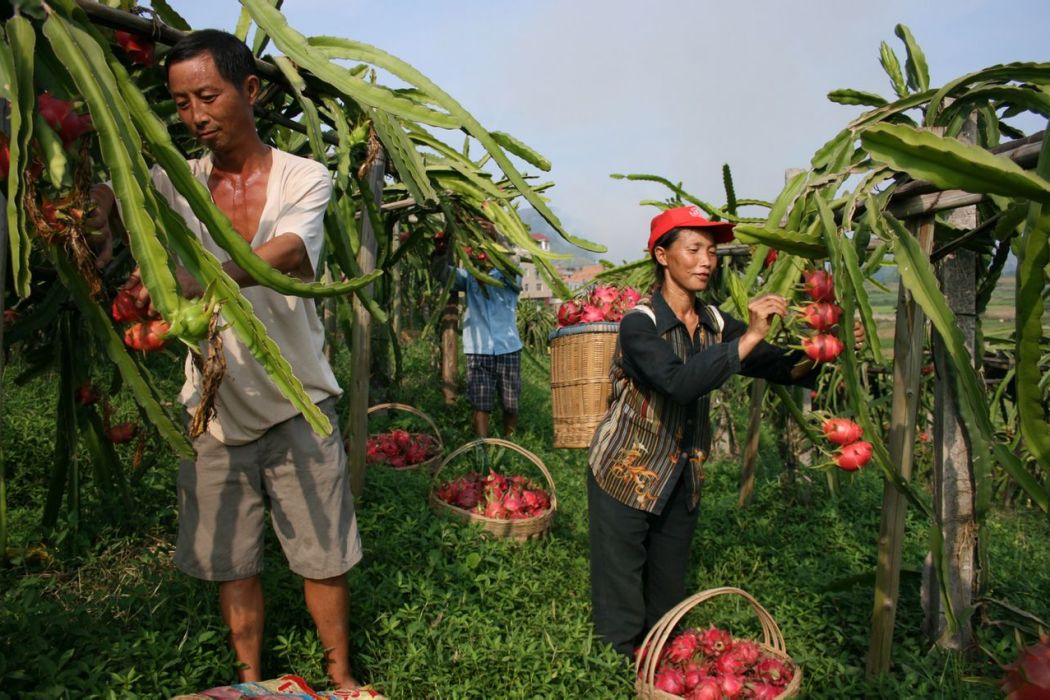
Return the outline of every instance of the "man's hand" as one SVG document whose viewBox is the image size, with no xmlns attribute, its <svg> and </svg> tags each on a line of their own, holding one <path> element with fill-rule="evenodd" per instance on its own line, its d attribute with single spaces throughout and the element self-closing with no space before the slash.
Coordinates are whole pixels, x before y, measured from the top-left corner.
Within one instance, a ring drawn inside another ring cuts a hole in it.
<svg viewBox="0 0 1050 700">
<path fill-rule="evenodd" d="M 866 339 L 865 331 L 863 325 L 860 320 L 856 320 L 854 326 L 854 349 L 858 351 L 861 350 Z"/>
<path fill-rule="evenodd" d="M 89 231 L 88 242 L 94 253 L 96 267 L 102 268 L 112 259 L 113 251 L 113 231 L 111 225 L 111 219 L 116 215 L 115 197 L 111 189 L 103 184 L 97 184 L 89 191 L 93 206 L 85 220 L 85 224 Z"/>
<path fill-rule="evenodd" d="M 193 299 L 203 296 L 203 291 L 197 279 L 190 274 L 186 268 L 177 265 L 175 272 L 176 274 L 176 279 L 182 292 L 182 296 L 188 299 Z"/>
<path fill-rule="evenodd" d="M 142 282 L 140 269 L 136 267 L 122 287 L 130 293 L 134 300 L 136 308 L 143 310 L 150 316 L 159 316 L 157 310 L 153 307 L 148 290 Z M 182 292 L 182 296 L 188 299 L 193 299 L 202 296 L 203 291 L 198 281 L 183 267 L 177 266 L 175 270 L 176 279 Z"/>
</svg>

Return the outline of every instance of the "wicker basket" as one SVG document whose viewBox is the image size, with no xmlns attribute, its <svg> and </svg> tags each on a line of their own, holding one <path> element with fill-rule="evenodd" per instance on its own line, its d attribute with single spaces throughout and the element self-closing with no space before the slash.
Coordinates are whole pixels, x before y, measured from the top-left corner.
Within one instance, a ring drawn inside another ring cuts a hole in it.
<svg viewBox="0 0 1050 700">
<path fill-rule="evenodd" d="M 604 322 L 559 328 L 551 334 L 551 381 L 554 448 L 588 448 L 596 428 L 608 411 L 612 389 L 609 372 L 618 336 L 619 324 Z"/>
<path fill-rule="evenodd" d="M 647 634 L 641 648 L 647 650 L 641 661 L 636 658 L 636 695 L 643 700 L 680 700 L 678 696 L 660 690 L 654 685 L 659 659 L 665 645 L 673 635 L 679 622 L 690 609 L 704 602 L 723 595 L 736 595 L 745 599 L 754 610 L 762 626 L 762 639 L 759 645 L 763 651 L 793 665 L 795 672 L 793 678 L 777 698 L 789 698 L 797 695 L 801 685 L 802 669 L 788 655 L 782 633 L 770 614 L 749 594 L 741 589 L 730 587 L 721 587 L 697 593 L 683 601 L 666 613 Z"/>
<path fill-rule="evenodd" d="M 549 472 L 541 460 L 534 454 L 515 444 L 505 440 L 494 438 L 482 438 L 467 443 L 450 453 L 434 472 L 429 495 L 429 503 L 434 512 L 459 520 L 480 525 L 484 531 L 499 537 L 522 541 L 541 538 L 550 530 L 557 507 L 557 501 L 554 482 Z M 487 517 L 452 505 L 438 498 L 436 494 L 440 473 L 453 459 L 480 445 L 491 445 L 506 448 L 521 454 L 541 472 L 546 480 L 550 498 L 550 508 L 539 516 L 516 520 L 506 520 Z"/>
<path fill-rule="evenodd" d="M 430 428 L 437 442 L 437 452 L 433 457 L 418 463 L 401 467 L 389 467 L 398 471 L 403 471 L 419 469 L 432 470 L 440 463 L 444 452 L 444 445 L 442 439 L 435 423 L 426 413 L 410 405 L 398 403 L 383 403 L 370 407 L 367 412 L 367 416 L 377 412 L 387 410 L 398 410 L 412 414 L 423 419 Z"/>
</svg>

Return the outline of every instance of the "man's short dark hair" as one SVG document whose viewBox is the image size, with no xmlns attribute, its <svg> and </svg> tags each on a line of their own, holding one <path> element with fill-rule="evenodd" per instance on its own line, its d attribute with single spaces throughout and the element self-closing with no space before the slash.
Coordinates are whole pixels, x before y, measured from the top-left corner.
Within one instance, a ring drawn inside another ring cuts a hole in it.
<svg viewBox="0 0 1050 700">
<path fill-rule="evenodd" d="M 181 39 L 169 50 L 165 60 L 166 78 L 170 71 L 170 67 L 177 63 L 192 59 L 204 53 L 210 54 L 222 78 L 241 89 L 248 76 L 256 74 L 254 57 L 250 49 L 237 37 L 227 32 L 213 29 L 205 29 L 192 32 Z"/>
</svg>

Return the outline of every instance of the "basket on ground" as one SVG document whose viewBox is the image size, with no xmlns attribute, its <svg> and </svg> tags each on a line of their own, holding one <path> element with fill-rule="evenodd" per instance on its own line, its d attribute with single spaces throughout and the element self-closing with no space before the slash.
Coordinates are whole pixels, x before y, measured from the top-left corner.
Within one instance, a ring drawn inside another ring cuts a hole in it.
<svg viewBox="0 0 1050 700">
<path fill-rule="evenodd" d="M 541 460 L 531 452 L 511 442 L 495 438 L 481 438 L 467 443 L 448 454 L 434 472 L 428 499 L 433 512 L 464 522 L 477 524 L 486 532 L 496 536 L 520 541 L 541 538 L 550 530 L 557 507 L 557 500 L 553 478 Z M 544 477 L 549 498 L 549 507 L 537 516 L 519 519 L 505 519 L 488 517 L 483 514 L 456 506 L 441 499 L 437 494 L 440 483 L 440 477 L 446 466 L 458 457 L 472 450 L 485 449 L 487 446 L 507 449 L 519 454 L 534 466 Z"/>
<path fill-rule="evenodd" d="M 618 337 L 619 323 L 601 322 L 562 327 L 551 333 L 551 381 L 554 448 L 589 448 L 595 430 L 609 408 L 612 389 L 609 372 Z"/>
<path fill-rule="evenodd" d="M 689 611 L 700 604 L 720 596 L 729 595 L 742 597 L 751 607 L 758 617 L 762 630 L 762 639 L 756 643 L 764 655 L 788 664 L 794 670 L 791 679 L 773 698 L 791 698 L 798 693 L 802 678 L 802 669 L 788 656 L 782 633 L 770 614 L 751 595 L 740 589 L 731 587 L 721 587 L 697 593 L 683 601 L 666 613 L 648 633 L 641 647 L 642 652 L 636 655 L 636 697 L 646 700 L 677 700 L 682 697 L 663 690 L 657 686 L 657 672 L 660 665 L 665 647 L 675 634 L 679 623 Z M 743 640 L 732 640 L 736 643 Z"/>
<path fill-rule="evenodd" d="M 401 465 L 391 463 L 388 455 L 378 463 L 385 464 L 397 470 L 411 470 L 416 469 L 433 470 L 440 462 L 444 452 L 444 445 L 436 425 L 432 419 L 424 412 L 410 405 L 399 403 L 382 403 L 369 408 L 367 412 L 369 416 L 380 411 L 395 410 L 411 414 L 422 419 L 430 429 L 431 434 L 426 437 L 431 438 L 435 447 L 429 451 L 432 455 L 421 460 Z M 387 434 L 369 434 L 369 440 L 370 444 Z M 410 433 L 409 435 L 414 441 L 418 434 Z M 369 463 L 377 463 L 372 459 L 369 455 Z"/>
</svg>

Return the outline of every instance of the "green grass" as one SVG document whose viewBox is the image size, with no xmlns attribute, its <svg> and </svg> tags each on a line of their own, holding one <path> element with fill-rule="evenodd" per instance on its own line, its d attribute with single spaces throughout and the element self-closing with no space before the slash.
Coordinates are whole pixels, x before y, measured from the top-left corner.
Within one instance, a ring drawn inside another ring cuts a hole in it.
<svg viewBox="0 0 1050 700">
<path fill-rule="evenodd" d="M 519 442 L 541 457 L 557 483 L 559 510 L 551 535 L 543 541 L 516 543 L 481 538 L 476 530 L 434 517 L 426 505 L 428 482 L 424 474 L 373 469 L 358 508 L 366 559 L 351 572 L 353 664 L 391 698 L 632 698 L 632 668 L 594 638 L 590 627 L 584 450 L 552 450 L 548 377 L 526 361 Z M 232 663 L 212 586 L 178 575 L 171 563 L 175 523 L 174 462 L 160 445 L 150 445 L 157 462 L 137 486 L 139 508 L 130 531 L 108 524 L 88 479 L 82 523 L 64 521 L 49 564 L 20 562 L 0 571 L 0 698 L 167 696 L 232 682 Z M 689 588 L 736 585 L 754 594 L 780 623 L 790 652 L 804 667 L 804 693 L 809 697 L 997 697 L 995 687 L 965 679 L 998 675 L 984 656 L 970 662 L 932 652 L 919 630 L 922 616 L 916 577 L 903 580 L 891 675 L 871 682 L 863 674 L 872 602 L 870 582 L 826 593 L 829 583 L 873 570 L 883 480 L 872 470 L 844 479 L 837 503 L 826 496 L 822 477 L 786 483 L 771 431 L 763 437 L 755 499 L 744 510 L 736 507 L 737 464 L 726 461 L 712 465 L 694 543 Z M 39 541 L 38 523 L 53 434 L 53 378 L 44 377 L 23 388 L 7 384 L 3 436 L 16 546 Z M 989 552 L 989 595 L 1050 619 L 1050 528 L 1044 518 L 1019 511 L 992 513 L 985 531 Z M 288 572 L 273 536 L 267 540 L 265 586 L 268 603 L 265 667 L 270 675 L 293 671 L 322 687 L 321 650 L 302 602 L 300 581 Z M 406 350 L 406 377 L 400 389 L 381 389 L 373 401 L 400 400 L 423 409 L 435 419 L 450 450 L 471 438 L 466 401 L 446 409 L 440 400 L 436 351 L 422 340 Z M 738 600 L 723 599 L 695 610 L 688 622 L 716 621 L 746 635 L 757 630 L 751 612 Z M 911 514 L 904 554 L 905 568 L 920 568 L 927 540 L 926 526 Z M 987 624 L 979 630 L 983 644 L 1006 661 L 1015 650 L 1014 640 L 1003 628 Z M 175 395 L 178 369 L 162 374 L 167 394 Z M 347 379 L 346 356 L 339 355 L 336 374 Z"/>
</svg>

